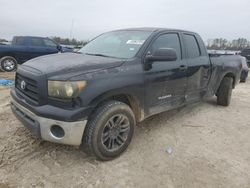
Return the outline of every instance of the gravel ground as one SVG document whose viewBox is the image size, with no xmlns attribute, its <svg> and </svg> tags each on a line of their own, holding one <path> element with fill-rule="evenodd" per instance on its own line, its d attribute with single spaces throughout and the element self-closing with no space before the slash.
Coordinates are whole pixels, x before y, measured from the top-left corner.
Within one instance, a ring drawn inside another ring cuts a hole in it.
<svg viewBox="0 0 250 188">
<path fill-rule="evenodd" d="M 126 187 L 141 187 L 145 188 L 160 187 L 184 187 L 193 188 L 218 187 L 233 188 L 237 187 L 250 188 L 250 99 L 250 80 L 245 84 L 239 84 L 233 92 L 232 101 L 229 107 L 216 106 L 216 97 L 208 101 L 194 104 L 154 116 L 137 126 L 133 140 L 127 151 L 120 157 L 112 161 L 106 162 L 100 162 L 73 147 L 46 142 L 32 136 L 11 113 L 9 102 L 9 87 L 0 87 L 0 187 L 6 188 L 11 187 L 85 187 L 89 188 L 98 187 L 102 188 L 109 187 L 121 188 Z M 0 78 L 13 78 L 13 74 L 0 72 Z M 172 148 L 172 153 L 165 152 L 167 148 Z"/>
</svg>

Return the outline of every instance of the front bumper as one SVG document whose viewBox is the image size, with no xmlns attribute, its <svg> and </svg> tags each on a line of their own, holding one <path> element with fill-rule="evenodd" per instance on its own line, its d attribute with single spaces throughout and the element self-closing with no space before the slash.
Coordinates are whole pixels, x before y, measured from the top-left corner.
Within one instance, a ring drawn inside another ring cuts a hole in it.
<svg viewBox="0 0 250 188">
<path fill-rule="evenodd" d="M 81 143 L 84 130 L 87 123 L 87 120 L 76 121 L 70 122 L 56 120 L 39 116 L 35 114 L 23 106 L 18 103 L 12 96 L 11 99 L 11 108 L 16 117 L 23 123 L 25 127 L 29 129 L 33 134 L 47 141 L 59 143 L 63 144 L 79 146 Z"/>
</svg>

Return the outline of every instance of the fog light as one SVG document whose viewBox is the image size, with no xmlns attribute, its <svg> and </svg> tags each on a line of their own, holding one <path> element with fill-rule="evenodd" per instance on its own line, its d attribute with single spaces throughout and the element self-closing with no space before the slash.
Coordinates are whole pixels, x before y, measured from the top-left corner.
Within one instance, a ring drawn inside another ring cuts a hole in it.
<svg viewBox="0 0 250 188">
<path fill-rule="evenodd" d="M 59 138 L 63 138 L 65 134 L 64 130 L 62 130 L 64 129 L 57 125 L 52 125 L 50 129 L 51 132 L 54 137 Z"/>
</svg>

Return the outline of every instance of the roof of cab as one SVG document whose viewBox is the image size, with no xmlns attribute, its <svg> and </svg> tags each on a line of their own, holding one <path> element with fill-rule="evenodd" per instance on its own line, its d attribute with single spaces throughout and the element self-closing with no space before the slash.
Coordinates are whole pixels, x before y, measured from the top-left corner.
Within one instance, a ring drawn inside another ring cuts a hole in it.
<svg viewBox="0 0 250 188">
<path fill-rule="evenodd" d="M 44 39 L 49 37 L 45 37 L 35 36 L 15 36 L 12 38 L 22 38 L 20 37 L 25 38 L 41 38 Z"/>
<path fill-rule="evenodd" d="M 172 31 L 181 32 L 196 33 L 194 32 L 193 32 L 185 30 L 176 29 L 168 28 L 152 27 L 142 27 L 138 28 L 128 28 L 116 30 L 114 31 L 149 31 L 153 32 L 162 31 Z"/>
</svg>

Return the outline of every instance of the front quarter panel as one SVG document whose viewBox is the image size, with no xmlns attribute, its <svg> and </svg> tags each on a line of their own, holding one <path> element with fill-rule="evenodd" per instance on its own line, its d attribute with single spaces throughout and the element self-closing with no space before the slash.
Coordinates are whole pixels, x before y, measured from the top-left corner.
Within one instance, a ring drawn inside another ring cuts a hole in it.
<svg viewBox="0 0 250 188">
<path fill-rule="evenodd" d="M 124 94 L 133 97 L 141 108 L 143 108 L 144 94 L 143 95 L 144 89 L 143 73 L 142 68 L 141 61 L 138 57 L 134 59 L 126 62 L 120 66 L 112 68 L 105 69 L 75 77 L 70 80 L 86 80 L 87 84 L 86 88 L 81 92 L 80 97 L 83 106 L 87 106 L 96 107 L 100 102 L 113 96 Z"/>
</svg>

